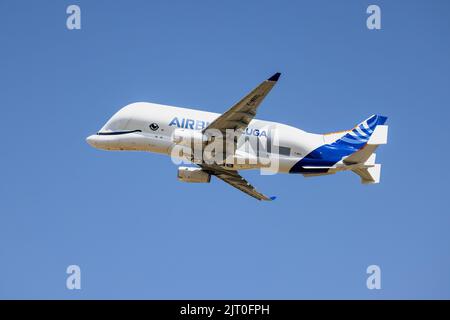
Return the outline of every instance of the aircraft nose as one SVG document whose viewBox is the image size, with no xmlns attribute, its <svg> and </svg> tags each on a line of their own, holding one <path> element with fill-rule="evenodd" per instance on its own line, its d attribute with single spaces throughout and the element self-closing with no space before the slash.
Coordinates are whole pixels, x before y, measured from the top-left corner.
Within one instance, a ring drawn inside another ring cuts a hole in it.
<svg viewBox="0 0 450 320">
<path fill-rule="evenodd" d="M 91 135 L 87 137 L 86 140 L 87 143 L 92 146 L 95 147 L 96 135 Z"/>
</svg>

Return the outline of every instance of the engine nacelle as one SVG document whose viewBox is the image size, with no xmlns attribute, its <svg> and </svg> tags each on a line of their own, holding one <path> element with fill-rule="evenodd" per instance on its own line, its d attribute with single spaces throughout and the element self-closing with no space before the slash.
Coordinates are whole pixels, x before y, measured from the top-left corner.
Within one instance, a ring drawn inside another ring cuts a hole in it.
<svg viewBox="0 0 450 320">
<path fill-rule="evenodd" d="M 211 178 L 211 175 L 207 173 L 200 168 L 190 167 L 179 167 L 178 170 L 178 174 L 177 176 L 179 181 L 194 183 L 209 183 Z"/>
<path fill-rule="evenodd" d="M 177 144 L 189 146 L 191 146 L 192 143 L 196 144 L 200 144 L 207 141 L 207 137 L 202 134 L 202 132 L 198 131 L 189 130 L 181 129 L 176 129 L 173 134 L 172 137 L 172 141 Z"/>
</svg>

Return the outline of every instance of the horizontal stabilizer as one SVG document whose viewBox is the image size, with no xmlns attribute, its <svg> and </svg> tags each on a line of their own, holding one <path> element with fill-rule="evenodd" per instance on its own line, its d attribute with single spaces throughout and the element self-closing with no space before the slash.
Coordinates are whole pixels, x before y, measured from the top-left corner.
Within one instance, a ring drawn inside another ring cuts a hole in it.
<svg viewBox="0 0 450 320">
<path fill-rule="evenodd" d="M 322 172 L 320 173 L 303 173 L 302 175 L 307 178 L 310 177 L 314 177 L 328 175 L 335 174 L 335 172 Z"/>
<path fill-rule="evenodd" d="M 347 157 L 343 160 L 344 163 L 348 165 L 352 164 L 361 163 L 365 163 L 372 157 L 371 161 L 366 164 L 374 164 L 375 162 L 375 156 L 374 151 L 377 149 L 378 145 L 369 145 L 367 144 L 361 149 Z"/>
<path fill-rule="evenodd" d="M 361 183 L 364 184 L 372 184 L 379 183 L 380 181 L 381 168 L 381 164 L 375 164 L 371 167 L 367 168 L 359 168 L 351 170 L 361 177 Z"/>
</svg>

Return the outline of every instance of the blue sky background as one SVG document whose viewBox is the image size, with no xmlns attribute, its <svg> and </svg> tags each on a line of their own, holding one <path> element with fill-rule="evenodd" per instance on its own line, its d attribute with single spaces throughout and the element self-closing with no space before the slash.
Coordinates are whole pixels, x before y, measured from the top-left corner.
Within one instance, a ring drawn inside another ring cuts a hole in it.
<svg viewBox="0 0 450 320">
<path fill-rule="evenodd" d="M 275 299 L 328 298 L 386 299 L 397 298 L 450 298 L 450 226 L 448 188 L 450 77 L 450 1 L 437 1 L 11 1 L 0 0 L 0 105 L 2 116 L 0 200 L 0 298 L 140 298 L 159 299 L 271 298 Z M 378 149 L 378 162 L 383 164 L 381 185 L 363 186 L 356 175 L 348 173 L 308 180 L 296 175 L 260 176 L 258 172 L 243 173 L 260 191 L 280 197 L 272 203 L 259 202 L 216 180 L 208 185 L 183 184 L 176 180 L 176 168 L 169 158 L 156 154 L 99 151 L 90 147 L 84 139 L 96 131 L 122 106 L 139 100 L 223 112 L 264 79 L 279 70 L 283 77 L 261 106 L 258 118 L 290 124 L 312 132 L 327 132 L 349 128 L 374 113 L 389 115 L 389 144 Z M 369 31 L 366 27 L 366 7 L 374 2 L 382 9 L 382 31 Z M 82 31 L 66 30 L 66 7 L 71 4 L 79 4 L 82 11 Z M 66 266 L 76 264 L 82 268 L 82 291 L 66 290 Z M 366 289 L 366 268 L 373 263 L 382 268 L 382 290 Z"/>
</svg>

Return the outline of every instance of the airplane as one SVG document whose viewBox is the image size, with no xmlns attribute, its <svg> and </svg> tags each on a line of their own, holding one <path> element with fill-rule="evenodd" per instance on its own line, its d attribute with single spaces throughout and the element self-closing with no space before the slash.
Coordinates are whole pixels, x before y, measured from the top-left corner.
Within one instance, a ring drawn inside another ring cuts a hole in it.
<svg viewBox="0 0 450 320">
<path fill-rule="evenodd" d="M 105 150 L 129 150 L 144 151 L 163 154 L 182 159 L 196 166 L 179 166 L 178 171 L 178 179 L 184 182 L 209 183 L 214 176 L 256 199 L 268 201 L 276 199 L 261 193 L 239 174 L 239 170 L 258 169 L 273 173 L 301 174 L 306 177 L 313 177 L 334 174 L 341 171 L 351 171 L 357 174 L 363 184 L 372 184 L 380 182 L 381 164 L 375 164 L 376 155 L 375 151 L 379 145 L 387 144 L 388 128 L 385 116 L 373 115 L 349 130 L 324 134 L 310 133 L 294 127 L 280 123 L 255 119 L 258 107 L 280 78 L 280 73 L 275 73 L 229 109 L 222 114 L 145 102 L 132 103 L 124 107 L 114 114 L 98 132 L 85 138 L 92 147 Z M 224 148 L 214 148 L 207 154 L 186 151 L 186 147 L 200 146 L 205 150 L 215 142 Z M 209 132 L 220 132 L 227 138 L 233 133 L 226 143 L 234 147 L 230 149 L 225 148 L 224 141 Z M 222 153 L 225 159 L 218 157 Z"/>
</svg>

